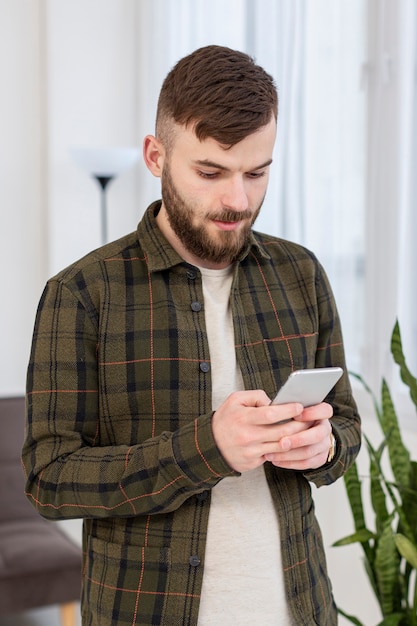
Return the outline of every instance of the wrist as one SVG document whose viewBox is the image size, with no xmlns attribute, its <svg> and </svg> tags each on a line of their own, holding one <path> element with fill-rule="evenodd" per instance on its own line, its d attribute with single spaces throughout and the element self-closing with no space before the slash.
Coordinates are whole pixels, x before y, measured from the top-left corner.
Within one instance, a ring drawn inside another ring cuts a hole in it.
<svg viewBox="0 0 417 626">
<path fill-rule="evenodd" d="M 330 437 L 330 445 L 326 462 L 328 463 L 332 462 L 336 454 L 336 439 L 334 436 L 332 431 L 331 430 Z"/>
</svg>

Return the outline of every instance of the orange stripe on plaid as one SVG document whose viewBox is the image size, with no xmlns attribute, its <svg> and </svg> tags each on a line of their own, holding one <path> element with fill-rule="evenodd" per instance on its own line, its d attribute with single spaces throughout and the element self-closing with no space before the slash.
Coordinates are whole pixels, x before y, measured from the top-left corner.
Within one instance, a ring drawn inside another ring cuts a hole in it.
<svg viewBox="0 0 417 626">
<path fill-rule="evenodd" d="M 155 378 L 154 363 L 155 365 L 154 352 L 154 321 L 153 298 L 152 282 L 147 256 L 144 256 L 147 268 L 150 312 L 150 356 L 151 371 L 150 382 L 151 399 L 152 413 L 152 437 L 155 437 L 156 423 L 156 415 L 155 392 L 155 385 L 154 387 Z"/>
<path fill-rule="evenodd" d="M 167 591 L 169 592 L 161 591 L 142 591 L 141 593 L 148 595 L 155 596 L 161 595 L 163 596 L 184 597 L 200 599 L 200 594 L 196 594 L 175 592 Z M 99 587 L 109 589 L 113 591 L 117 591 L 129 593 L 137 593 L 137 589 L 129 589 L 112 585 L 98 581 L 90 577 L 86 577 L 85 580 L 87 580 L 92 584 L 99 586 Z"/>
<path fill-rule="evenodd" d="M 99 365 L 101 366 L 124 365 L 136 363 L 149 362 L 153 363 L 156 362 L 170 361 L 195 362 L 199 363 L 205 361 L 203 362 L 207 362 L 207 360 L 200 359 L 196 359 L 167 357 L 163 357 L 157 358 L 153 357 L 151 352 L 151 356 L 147 358 L 128 360 L 124 361 L 100 362 Z"/>
<path fill-rule="evenodd" d="M 136 625 L 136 621 L 138 609 L 139 597 L 141 592 L 141 588 L 143 580 L 145 565 L 144 551 L 144 547 L 143 546 L 141 550 L 142 554 L 142 563 L 139 581 L 136 598 L 135 603 L 134 615 L 133 617 L 132 626 Z"/>
<path fill-rule="evenodd" d="M 127 498 L 123 501 L 111 507 L 109 507 L 102 505 L 90 505 L 92 504 L 85 505 L 85 508 L 98 510 L 113 511 L 127 504 L 130 504 L 143 498 L 151 498 L 156 495 L 159 495 L 180 480 L 187 478 L 183 475 L 176 478 L 159 490 L 157 491 L 139 495 L 133 498 Z M 35 497 L 29 492 L 25 492 L 27 497 L 33 500 L 38 510 L 42 508 L 46 509 L 51 508 L 49 509 L 59 510 L 66 507 L 71 508 L 83 508 L 83 505 L 79 503 L 69 504 L 64 503 L 57 505 L 50 503 L 41 503 L 39 497 Z M 42 473 L 40 473 L 38 485 L 41 483 Z"/>
<path fill-rule="evenodd" d="M 27 395 L 33 395 L 58 393 L 94 393 L 98 394 L 98 390 L 96 389 L 90 389 L 92 390 L 86 389 L 46 389 L 44 390 L 33 390 L 28 392 Z"/>
<path fill-rule="evenodd" d="M 256 263 L 258 267 L 258 270 L 262 278 L 263 283 L 272 307 L 278 326 L 280 330 L 282 339 L 285 341 L 290 359 L 291 365 L 291 369 L 294 370 L 294 362 L 291 348 L 289 344 L 288 340 L 285 336 L 283 330 L 275 304 L 263 271 L 260 265 L 259 261 L 252 251 L 251 253 L 252 257 L 254 258 Z"/>
<path fill-rule="evenodd" d="M 221 475 L 214 471 L 204 456 L 199 445 L 198 438 L 197 433 L 198 435 L 197 421 L 196 419 L 194 423 L 195 445 L 197 450 L 204 463 L 213 475 L 220 478 L 222 476 Z"/>
<path fill-rule="evenodd" d="M 306 558 L 301 561 L 294 563 L 289 567 L 285 568 L 284 566 L 283 571 L 289 571 L 299 566 L 304 565 L 308 562 L 308 558 Z"/>
<path fill-rule="evenodd" d="M 121 484 L 119 482 L 119 488 L 121 492 L 125 498 L 125 503 L 131 504 L 130 505 L 134 514 L 136 514 L 136 510 L 133 504 L 131 499 L 129 499 Z"/>
<path fill-rule="evenodd" d="M 327 350 L 329 348 L 340 346 L 342 346 L 342 342 L 338 342 L 330 344 L 329 344 L 325 346 L 317 348 L 317 351 Z"/>
<path fill-rule="evenodd" d="M 238 344 L 236 347 L 240 348 L 245 347 L 250 347 L 266 343 L 271 343 L 285 341 L 285 342 L 297 339 L 315 337 L 313 336 L 318 336 L 318 332 L 314 332 L 312 333 L 308 333 L 288 335 L 279 337 L 275 337 L 261 340 L 254 342 L 250 342 L 243 344 Z M 339 344 L 331 344 L 334 345 L 341 345 Z"/>
<path fill-rule="evenodd" d="M 149 529 L 151 522 L 151 517 L 149 514 L 146 521 L 145 534 L 144 546 L 147 547 L 148 547 L 149 534 Z"/>
<path fill-rule="evenodd" d="M 130 453 L 132 449 L 130 446 L 126 452 L 125 459 L 125 468 L 126 470 L 128 466 Z"/>
</svg>

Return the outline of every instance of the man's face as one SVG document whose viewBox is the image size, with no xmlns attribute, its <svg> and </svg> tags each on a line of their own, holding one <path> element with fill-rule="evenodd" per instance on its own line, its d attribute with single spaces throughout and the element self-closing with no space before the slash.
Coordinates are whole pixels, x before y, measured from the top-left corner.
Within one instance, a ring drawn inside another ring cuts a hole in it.
<svg viewBox="0 0 417 626">
<path fill-rule="evenodd" d="M 170 242 L 187 261 L 210 268 L 226 267 L 236 259 L 248 240 L 252 226 L 260 210 L 266 191 L 276 131 L 276 123 L 274 119 L 269 124 L 246 138 L 228 150 L 212 138 L 200 142 L 191 128 L 177 127 L 172 148 L 164 158 L 161 174 L 162 197 L 163 203 L 157 221 Z"/>
</svg>

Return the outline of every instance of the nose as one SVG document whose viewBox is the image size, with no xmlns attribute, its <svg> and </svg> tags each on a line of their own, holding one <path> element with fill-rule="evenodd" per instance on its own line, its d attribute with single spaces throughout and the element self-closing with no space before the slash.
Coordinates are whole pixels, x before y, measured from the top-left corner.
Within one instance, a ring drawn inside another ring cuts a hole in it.
<svg viewBox="0 0 417 626">
<path fill-rule="evenodd" d="M 236 211 L 245 211 L 248 207 L 248 198 L 243 179 L 239 175 L 228 180 L 225 184 L 225 188 L 221 199 L 222 201 L 222 206 Z"/>
</svg>

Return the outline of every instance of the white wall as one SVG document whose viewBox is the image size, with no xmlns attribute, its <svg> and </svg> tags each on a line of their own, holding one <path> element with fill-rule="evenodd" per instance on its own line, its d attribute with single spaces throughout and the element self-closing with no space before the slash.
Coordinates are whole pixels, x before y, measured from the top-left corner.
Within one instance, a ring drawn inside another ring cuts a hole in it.
<svg viewBox="0 0 417 626">
<path fill-rule="evenodd" d="M 0 395 L 21 393 L 24 388 L 25 371 L 30 345 L 35 308 L 40 294 L 42 279 L 46 271 L 46 210 L 44 190 L 44 179 L 45 165 L 42 135 L 43 72 L 40 60 L 42 47 L 41 35 L 42 31 L 39 4 L 30 0 L 0 0 L 0 75 L 1 87 L 0 110 L 0 220 L 1 288 L 0 325 L 1 332 Z"/>
<path fill-rule="evenodd" d="M 2 305 L 0 309 L 1 345 L 0 396 L 23 394 L 36 306 L 47 278 L 100 244 L 100 194 L 98 184 L 76 165 L 69 153 L 71 146 L 105 147 L 118 146 L 141 146 L 144 128 L 139 126 L 138 99 L 147 100 L 138 83 L 138 31 L 137 4 L 135 0 L 12 0 L 0 0 L 0 77 L 2 88 L 0 103 L 0 244 L 2 264 Z M 148 186 L 149 174 L 141 161 L 111 183 L 108 190 L 109 239 L 114 239 L 135 229 L 148 200 L 139 191 Z"/>
<path fill-rule="evenodd" d="M 50 213 L 49 269 L 53 273 L 100 244 L 99 209 L 99 188 L 96 182 L 77 166 L 69 153 L 70 147 L 137 146 L 142 144 L 138 132 L 136 28 L 136 4 L 134 0 L 98 0 L 63 2 L 48 0 L 46 13 L 48 144 L 48 198 Z M 110 183 L 108 191 L 109 240 L 115 239 L 135 229 L 141 213 L 137 205 L 137 191 L 140 170 L 139 164 Z"/>
</svg>

